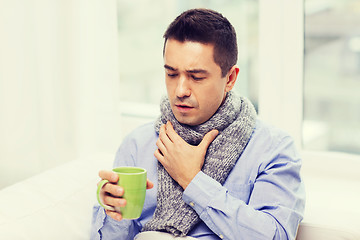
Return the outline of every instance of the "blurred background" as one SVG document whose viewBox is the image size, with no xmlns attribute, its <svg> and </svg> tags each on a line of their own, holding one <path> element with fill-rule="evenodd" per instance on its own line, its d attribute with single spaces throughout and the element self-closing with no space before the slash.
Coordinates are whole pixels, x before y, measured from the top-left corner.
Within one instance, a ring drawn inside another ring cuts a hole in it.
<svg viewBox="0 0 360 240">
<path fill-rule="evenodd" d="M 305 0 L 305 32 L 304 87 L 304 123 L 303 136 L 304 148 L 314 150 L 342 151 L 356 154 L 360 154 L 360 26 L 360 1 L 356 0 Z"/>
<path fill-rule="evenodd" d="M 238 38 L 240 75 L 235 87 L 237 92 L 251 99 L 258 110 L 259 98 L 259 41 L 262 36 L 259 32 L 259 0 L 160 0 L 155 2 L 148 0 L 103 0 L 0 0 L 0 189 L 48 169 L 72 160 L 100 152 L 115 153 L 123 137 L 137 125 L 153 120 L 158 116 L 160 99 L 165 93 L 162 53 L 164 32 L 170 22 L 180 13 L 190 8 L 199 7 L 211 8 L 220 12 L 234 25 Z M 304 49 L 297 49 L 304 52 L 303 89 L 299 89 L 303 97 L 303 106 L 294 106 L 294 111 L 302 113 L 301 146 L 304 150 L 360 154 L 360 0 L 304 0 Z M 269 97 L 278 93 L 270 91 Z M 284 62 L 282 67 L 286 68 L 288 63 Z"/>
</svg>

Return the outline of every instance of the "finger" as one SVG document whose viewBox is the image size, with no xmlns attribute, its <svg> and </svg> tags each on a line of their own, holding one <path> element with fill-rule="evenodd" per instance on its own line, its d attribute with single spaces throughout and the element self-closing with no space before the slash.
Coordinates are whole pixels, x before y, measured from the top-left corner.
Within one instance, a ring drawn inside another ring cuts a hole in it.
<svg viewBox="0 0 360 240">
<path fill-rule="evenodd" d="M 175 131 L 171 122 L 169 120 L 166 124 L 166 133 L 169 138 L 172 142 L 177 141 L 183 141 L 183 140 Z"/>
<path fill-rule="evenodd" d="M 165 147 L 170 145 L 172 142 L 170 138 L 169 137 L 166 132 L 166 128 L 165 124 L 161 126 L 159 133 L 159 138 L 164 145 Z"/>
<path fill-rule="evenodd" d="M 146 189 L 150 189 L 153 188 L 154 184 L 148 179 L 147 178 Z"/>
<path fill-rule="evenodd" d="M 112 218 L 117 221 L 121 221 L 122 220 L 122 216 L 121 213 L 119 213 L 114 211 L 106 210 L 106 214 Z"/>
<path fill-rule="evenodd" d="M 159 137 L 156 143 L 157 148 L 158 146 L 158 150 L 159 150 L 161 155 L 167 154 L 166 153 L 167 150 L 164 144 Z"/>
<path fill-rule="evenodd" d="M 163 155 L 158 148 L 154 153 L 154 155 L 158 161 L 162 164 L 164 163 L 165 159 Z"/>
<path fill-rule="evenodd" d="M 119 197 L 123 196 L 124 192 L 124 189 L 121 187 L 115 184 L 110 183 L 106 183 L 103 188 L 103 191 L 110 194 L 115 197 Z"/>
<path fill-rule="evenodd" d="M 104 204 L 115 207 L 125 207 L 126 203 L 126 200 L 123 198 L 114 197 L 109 195 L 105 195 L 103 200 L 104 202 Z"/>
<path fill-rule="evenodd" d="M 201 147 L 204 149 L 207 149 L 208 147 L 214 139 L 215 139 L 219 132 L 219 131 L 215 129 L 213 130 L 212 130 L 205 135 L 203 139 L 199 145 Z"/>
<path fill-rule="evenodd" d="M 118 182 L 119 178 L 117 174 L 111 171 L 105 170 L 100 170 L 99 173 L 100 178 L 108 180 L 109 182 L 116 183 Z"/>
</svg>

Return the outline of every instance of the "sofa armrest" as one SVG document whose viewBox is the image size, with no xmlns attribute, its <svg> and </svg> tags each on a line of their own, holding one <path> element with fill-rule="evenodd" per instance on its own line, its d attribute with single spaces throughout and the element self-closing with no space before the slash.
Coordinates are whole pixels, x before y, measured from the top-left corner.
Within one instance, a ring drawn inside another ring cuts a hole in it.
<svg viewBox="0 0 360 240">
<path fill-rule="evenodd" d="M 296 239 L 297 240 L 359 240 L 360 236 L 352 232 L 336 229 L 331 227 L 327 227 L 319 225 L 303 223 L 301 223 L 299 227 L 298 232 Z"/>
<path fill-rule="evenodd" d="M 60 166 L 46 171 L 40 174 L 18 183 L 3 189 L 0 192 L 0 239 L 85 239 L 89 239 L 91 221 L 92 207 L 96 200 L 96 185 L 99 180 L 98 173 L 99 169 L 111 169 L 114 154 L 97 154 L 99 155 L 84 158 L 72 161 Z"/>
</svg>

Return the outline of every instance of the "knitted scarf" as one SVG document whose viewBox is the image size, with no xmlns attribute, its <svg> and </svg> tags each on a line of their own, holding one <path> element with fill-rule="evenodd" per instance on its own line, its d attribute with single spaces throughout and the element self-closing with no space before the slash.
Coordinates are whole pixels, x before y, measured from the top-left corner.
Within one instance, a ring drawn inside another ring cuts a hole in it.
<svg viewBox="0 0 360 240">
<path fill-rule="evenodd" d="M 229 92 L 225 100 L 214 115 L 206 122 L 196 126 L 185 125 L 178 122 L 172 112 L 168 98 L 165 97 L 161 102 L 161 115 L 155 123 L 155 129 L 158 134 L 161 125 L 170 120 L 176 132 L 188 143 L 192 145 L 198 145 L 202 140 L 205 134 L 213 129 L 217 129 L 220 132 L 209 146 L 206 155 L 202 171 L 220 183 L 223 184 L 248 143 L 254 128 L 256 119 L 256 113 L 254 108 L 250 101 L 243 97 L 237 97 L 233 92 Z M 191 229 L 201 220 L 195 210 L 185 203 L 182 199 L 183 189 L 177 182 L 172 179 L 160 162 L 158 162 L 158 177 L 157 206 L 152 219 L 144 225 L 142 231 L 159 231 L 171 233 L 175 236 L 186 236 Z"/>
</svg>

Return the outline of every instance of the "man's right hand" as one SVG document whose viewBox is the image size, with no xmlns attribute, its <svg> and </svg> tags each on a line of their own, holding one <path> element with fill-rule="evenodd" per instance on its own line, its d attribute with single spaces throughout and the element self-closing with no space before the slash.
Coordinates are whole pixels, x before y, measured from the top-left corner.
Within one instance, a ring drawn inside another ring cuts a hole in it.
<svg viewBox="0 0 360 240">
<path fill-rule="evenodd" d="M 117 185 L 118 179 L 119 181 L 119 176 L 115 173 L 112 171 L 105 170 L 101 170 L 99 173 L 100 178 L 103 180 L 105 179 L 109 181 L 109 183 L 106 183 L 102 189 L 100 191 L 100 196 L 103 196 L 101 200 L 106 205 L 112 206 L 115 207 L 124 207 L 126 204 L 126 200 L 122 197 L 124 193 L 124 189 L 121 187 Z M 107 215 L 114 219 L 114 220 L 121 221 L 122 217 L 121 213 L 109 210 L 105 210 Z M 151 181 L 147 180 L 147 189 L 151 189 L 154 185 Z"/>
</svg>

